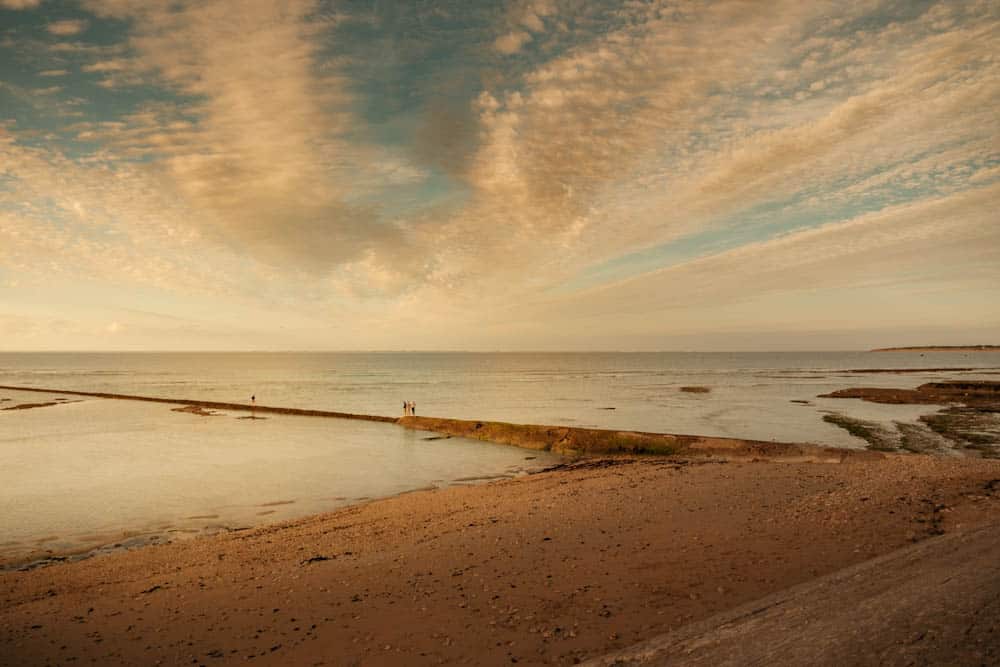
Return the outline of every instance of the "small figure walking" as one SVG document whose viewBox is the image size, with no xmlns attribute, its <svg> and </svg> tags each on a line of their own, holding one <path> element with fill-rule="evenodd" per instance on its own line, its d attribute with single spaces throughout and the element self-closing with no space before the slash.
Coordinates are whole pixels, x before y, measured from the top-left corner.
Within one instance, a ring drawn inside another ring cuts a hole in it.
<svg viewBox="0 0 1000 667">
<path fill-rule="evenodd" d="M 255 395 L 251 395 L 251 417 L 255 417 Z"/>
</svg>

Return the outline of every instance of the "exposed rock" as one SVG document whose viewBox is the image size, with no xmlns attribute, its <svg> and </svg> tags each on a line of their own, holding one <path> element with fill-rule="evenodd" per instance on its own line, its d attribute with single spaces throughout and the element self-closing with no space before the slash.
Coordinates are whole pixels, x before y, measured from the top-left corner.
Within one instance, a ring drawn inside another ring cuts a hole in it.
<svg viewBox="0 0 1000 667">
<path fill-rule="evenodd" d="M 990 408 L 1000 410 L 1000 382 L 988 381 L 951 381 L 926 383 L 914 389 L 880 388 L 865 387 L 839 390 L 819 396 L 825 398 L 857 398 L 871 402 L 889 404 L 933 404 L 944 405 L 956 403 L 971 406 Z"/>
</svg>

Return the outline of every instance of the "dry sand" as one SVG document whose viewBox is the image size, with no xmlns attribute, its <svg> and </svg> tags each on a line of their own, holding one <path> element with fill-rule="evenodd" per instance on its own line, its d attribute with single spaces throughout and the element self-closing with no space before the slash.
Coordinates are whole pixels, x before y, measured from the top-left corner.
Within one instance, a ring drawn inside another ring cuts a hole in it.
<svg viewBox="0 0 1000 667">
<path fill-rule="evenodd" d="M 7 665 L 63 664 L 269 664 L 273 665 L 570 664 L 628 646 L 938 534 L 966 532 L 1000 520 L 1000 462 L 889 455 L 881 459 L 828 463 L 787 463 L 654 458 L 590 460 L 528 478 L 405 495 L 281 525 L 126 552 L 29 571 L 0 573 L 0 663 Z"/>
</svg>

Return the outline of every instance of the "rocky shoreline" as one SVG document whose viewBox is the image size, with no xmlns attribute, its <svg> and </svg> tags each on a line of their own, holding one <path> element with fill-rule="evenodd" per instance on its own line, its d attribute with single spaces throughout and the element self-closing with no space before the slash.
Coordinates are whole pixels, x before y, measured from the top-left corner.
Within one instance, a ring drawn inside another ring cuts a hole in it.
<svg viewBox="0 0 1000 667">
<path fill-rule="evenodd" d="M 1000 458 L 1000 382 L 984 381 L 949 381 L 925 383 L 914 389 L 882 388 L 863 387 L 838 390 L 822 396 L 828 398 L 854 398 L 875 403 L 941 406 L 938 411 L 921 416 L 917 424 L 895 423 L 895 430 L 874 422 L 853 418 L 837 413 L 825 415 L 824 420 L 841 427 L 867 442 L 871 449 L 881 451 L 909 451 L 919 453 L 939 453 L 958 452 L 968 455 L 987 458 Z"/>
</svg>

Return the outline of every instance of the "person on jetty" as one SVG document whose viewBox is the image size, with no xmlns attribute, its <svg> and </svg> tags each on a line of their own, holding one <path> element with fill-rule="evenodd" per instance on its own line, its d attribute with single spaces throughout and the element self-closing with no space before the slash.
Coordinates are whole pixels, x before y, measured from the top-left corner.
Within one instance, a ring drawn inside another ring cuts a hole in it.
<svg viewBox="0 0 1000 667">
<path fill-rule="evenodd" d="M 409 402 L 404 400 L 403 405 L 403 416 L 408 416 L 409 414 Z"/>
<path fill-rule="evenodd" d="M 410 404 L 410 414 L 411 416 L 415 416 L 415 402 L 411 401 Z"/>
</svg>

